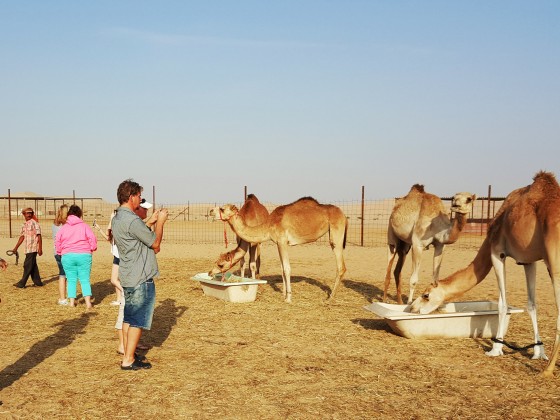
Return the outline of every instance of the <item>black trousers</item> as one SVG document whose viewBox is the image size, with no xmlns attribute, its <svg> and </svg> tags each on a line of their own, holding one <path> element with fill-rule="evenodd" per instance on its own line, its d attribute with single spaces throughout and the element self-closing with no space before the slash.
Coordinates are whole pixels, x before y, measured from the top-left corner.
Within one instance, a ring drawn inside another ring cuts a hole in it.
<svg viewBox="0 0 560 420">
<path fill-rule="evenodd" d="M 43 286 L 40 275 L 39 270 L 37 263 L 37 252 L 33 253 L 27 253 L 24 261 L 23 268 L 23 274 L 22 278 L 19 283 L 24 287 L 28 280 L 30 276 L 34 284 L 38 286 Z"/>
</svg>

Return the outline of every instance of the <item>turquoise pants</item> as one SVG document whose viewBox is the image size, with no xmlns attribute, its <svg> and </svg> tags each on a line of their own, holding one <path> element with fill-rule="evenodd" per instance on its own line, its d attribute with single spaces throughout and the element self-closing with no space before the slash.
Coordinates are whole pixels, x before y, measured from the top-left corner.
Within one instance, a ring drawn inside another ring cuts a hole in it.
<svg viewBox="0 0 560 420">
<path fill-rule="evenodd" d="M 79 280 L 83 297 L 92 295 L 90 280 L 90 276 L 92 263 L 92 253 L 69 253 L 62 256 L 62 263 L 67 279 L 67 288 L 68 298 L 76 298 L 77 290 L 77 281 Z"/>
</svg>

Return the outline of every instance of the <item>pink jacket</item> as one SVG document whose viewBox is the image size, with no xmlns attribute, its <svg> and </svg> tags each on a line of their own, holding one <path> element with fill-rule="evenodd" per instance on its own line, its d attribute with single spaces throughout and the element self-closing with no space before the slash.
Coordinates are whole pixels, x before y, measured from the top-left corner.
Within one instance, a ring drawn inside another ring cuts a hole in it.
<svg viewBox="0 0 560 420">
<path fill-rule="evenodd" d="M 69 253 L 91 253 L 97 249 L 97 240 L 91 228 L 81 219 L 74 215 L 70 215 L 67 219 L 66 223 L 60 228 L 56 235 L 55 242 L 55 246 L 56 254 L 61 255 Z"/>
</svg>

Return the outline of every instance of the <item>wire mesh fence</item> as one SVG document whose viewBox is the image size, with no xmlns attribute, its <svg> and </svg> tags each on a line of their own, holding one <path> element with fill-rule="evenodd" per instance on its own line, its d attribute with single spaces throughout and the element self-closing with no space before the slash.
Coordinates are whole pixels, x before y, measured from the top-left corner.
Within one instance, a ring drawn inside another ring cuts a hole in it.
<svg viewBox="0 0 560 420">
<path fill-rule="evenodd" d="M 103 230 L 107 226 L 111 213 L 119 205 L 94 198 L 82 198 L 54 199 L 50 198 L 36 199 L 31 198 L 14 200 L 0 199 L 2 206 L 0 210 L 0 237 L 18 237 L 24 220 L 20 210 L 27 207 L 34 208 L 43 229 L 43 237 L 52 238 L 51 226 L 59 206 L 64 203 L 69 204 L 75 202 L 82 207 L 85 221 L 91 225 L 95 221 Z M 235 242 L 235 235 L 228 224 L 216 219 L 210 215 L 210 209 L 226 203 L 187 203 L 182 204 L 158 203 L 156 207 L 169 209 L 169 218 L 165 227 L 164 240 L 172 243 L 205 244 L 215 244 L 224 243 L 224 235 L 230 243 Z M 351 246 L 362 246 L 366 247 L 387 246 L 387 229 L 390 215 L 396 199 L 343 201 L 330 203 L 341 208 L 348 220 L 347 244 Z M 503 201 L 503 198 L 483 198 L 476 199 L 472 211 L 459 239 L 454 246 L 465 248 L 479 247 L 486 233 L 486 228 Z M 263 204 L 270 212 L 280 204 L 263 202 Z M 451 197 L 441 197 L 449 212 Z M 328 235 L 325 235 L 316 242 L 321 243 L 328 242 Z M 240 208 L 243 202 L 232 203 Z"/>
</svg>

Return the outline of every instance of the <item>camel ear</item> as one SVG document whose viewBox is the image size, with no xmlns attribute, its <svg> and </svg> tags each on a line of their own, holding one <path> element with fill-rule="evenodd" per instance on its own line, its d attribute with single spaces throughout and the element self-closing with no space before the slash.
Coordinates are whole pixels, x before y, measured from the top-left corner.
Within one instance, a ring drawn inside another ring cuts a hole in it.
<svg viewBox="0 0 560 420">
<path fill-rule="evenodd" d="M 477 197 L 476 194 L 474 194 L 473 193 L 472 198 L 473 203 L 475 201 Z"/>
</svg>

